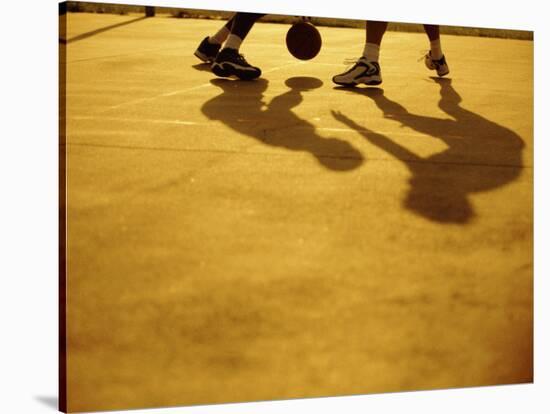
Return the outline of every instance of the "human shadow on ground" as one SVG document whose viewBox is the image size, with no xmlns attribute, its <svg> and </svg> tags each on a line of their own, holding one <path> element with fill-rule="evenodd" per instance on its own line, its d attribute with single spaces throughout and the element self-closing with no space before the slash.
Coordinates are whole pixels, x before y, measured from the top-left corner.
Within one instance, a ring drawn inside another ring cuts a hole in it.
<svg viewBox="0 0 550 414">
<path fill-rule="evenodd" d="M 310 153 L 321 165 L 332 171 L 347 171 L 359 167 L 363 162 L 363 157 L 361 153 L 347 142 L 336 138 L 326 138 L 318 135 L 314 125 L 296 115 L 292 110 L 303 102 L 303 94 L 322 85 L 322 81 L 316 78 L 308 77 L 296 77 L 288 79 L 285 83 L 291 90 L 272 98 L 268 103 L 264 102 L 264 93 L 268 86 L 268 81 L 264 79 L 248 82 L 225 79 L 215 79 L 210 81 L 223 92 L 202 105 L 202 111 L 209 119 L 220 121 L 228 127 L 239 133 L 253 138 L 266 145 Z"/>
<path fill-rule="evenodd" d="M 65 39 L 64 37 L 59 37 L 59 43 L 64 44 L 68 44 L 73 42 L 82 40 L 107 31 L 137 22 L 145 19 L 148 17 L 144 16 L 119 23 L 100 28 L 95 30 L 78 35 L 73 37 L 69 39 Z"/>
<path fill-rule="evenodd" d="M 385 118 L 391 119 L 418 132 L 441 140 L 449 147 L 443 151 L 426 157 L 422 157 L 407 149 L 405 139 L 393 139 L 369 129 L 355 122 L 341 112 L 332 111 L 335 118 L 361 134 L 370 142 L 406 164 L 411 173 L 410 186 L 403 204 L 406 208 L 430 220 L 440 223 L 467 224 L 475 214 L 469 196 L 474 193 L 490 191 L 503 186 L 515 180 L 521 174 L 524 142 L 516 133 L 460 106 L 462 98 L 453 87 L 450 79 L 433 78 L 440 86 L 440 94 L 439 107 L 454 119 L 443 119 L 409 113 L 405 107 L 387 97 L 381 88 L 361 88 L 345 89 L 371 98 L 383 113 Z"/>
</svg>

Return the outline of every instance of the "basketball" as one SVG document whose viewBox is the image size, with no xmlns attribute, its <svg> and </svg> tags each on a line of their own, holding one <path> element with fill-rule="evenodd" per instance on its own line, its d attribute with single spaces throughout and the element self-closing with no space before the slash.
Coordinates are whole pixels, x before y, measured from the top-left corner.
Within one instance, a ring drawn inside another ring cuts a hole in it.
<svg viewBox="0 0 550 414">
<path fill-rule="evenodd" d="M 319 31 L 313 24 L 305 21 L 301 21 L 292 25 L 288 31 L 286 37 L 286 42 L 287 48 L 293 57 L 302 60 L 309 60 L 315 57 L 321 49 L 322 41 Z"/>
</svg>

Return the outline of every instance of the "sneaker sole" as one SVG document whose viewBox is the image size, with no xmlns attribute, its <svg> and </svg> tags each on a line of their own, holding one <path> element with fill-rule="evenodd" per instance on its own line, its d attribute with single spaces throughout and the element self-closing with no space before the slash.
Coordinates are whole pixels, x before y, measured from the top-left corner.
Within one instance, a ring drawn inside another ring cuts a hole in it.
<svg viewBox="0 0 550 414">
<path fill-rule="evenodd" d="M 431 70 L 435 71 L 439 77 L 441 77 L 445 76 L 451 72 L 448 69 L 447 71 L 442 73 L 438 72 L 436 68 L 430 68 L 432 69 L 428 68 Z"/>
<path fill-rule="evenodd" d="M 351 82 L 340 82 L 333 79 L 333 82 L 339 85 L 351 87 L 356 86 L 360 84 L 364 84 L 368 86 L 374 86 L 379 85 L 382 83 L 382 79 L 379 77 L 372 77 L 370 78 L 359 78 Z"/>
<path fill-rule="evenodd" d="M 437 75 L 440 77 L 446 76 L 446 75 L 450 73 L 450 70 L 446 70 L 448 71 L 442 73 L 438 72 L 436 68 L 435 67 L 431 67 L 427 65 L 426 66 L 429 70 L 436 71 Z"/>
<path fill-rule="evenodd" d="M 258 78 L 262 73 L 252 73 L 247 71 L 243 71 L 236 68 L 230 65 L 226 65 L 218 63 L 214 63 L 212 66 L 213 73 L 220 77 L 226 77 L 235 76 L 242 80 L 252 80 Z"/>
<path fill-rule="evenodd" d="M 231 73 L 230 73 L 221 65 L 217 63 L 213 63 L 212 67 L 211 68 L 213 73 L 218 76 L 221 77 L 227 77 L 231 76 Z"/>
<path fill-rule="evenodd" d="M 361 83 L 362 83 L 369 86 L 374 86 L 379 85 L 382 83 L 382 79 L 379 77 L 374 77 L 376 78 L 366 79 L 361 81 Z"/>
</svg>

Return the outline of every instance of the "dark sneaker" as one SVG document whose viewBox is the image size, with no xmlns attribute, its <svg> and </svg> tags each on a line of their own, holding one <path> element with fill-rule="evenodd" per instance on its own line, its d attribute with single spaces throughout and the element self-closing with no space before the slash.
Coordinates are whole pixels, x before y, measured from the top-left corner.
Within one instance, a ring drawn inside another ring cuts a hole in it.
<svg viewBox="0 0 550 414">
<path fill-rule="evenodd" d="M 426 67 L 431 70 L 436 70 L 437 74 L 441 77 L 447 75 L 449 72 L 449 68 L 444 55 L 440 58 L 442 59 L 436 60 L 431 57 L 431 51 L 426 54 L 424 59 Z"/>
<path fill-rule="evenodd" d="M 194 54 L 196 56 L 202 61 L 206 63 L 212 63 L 215 59 L 220 49 L 221 45 L 219 44 L 212 44 L 208 42 L 209 37 L 205 37 L 197 49 Z"/>
<path fill-rule="evenodd" d="M 217 76 L 224 77 L 236 76 L 242 80 L 251 80 L 257 78 L 262 74 L 260 69 L 249 64 L 245 59 L 243 55 L 239 54 L 236 49 L 224 48 L 218 54 L 212 65 L 212 70 Z"/>
<path fill-rule="evenodd" d="M 381 71 L 378 62 L 368 62 L 365 57 L 360 57 L 350 69 L 343 73 L 333 77 L 333 82 L 339 85 L 346 86 L 354 86 L 362 83 L 368 85 L 378 85 L 382 83 Z"/>
</svg>

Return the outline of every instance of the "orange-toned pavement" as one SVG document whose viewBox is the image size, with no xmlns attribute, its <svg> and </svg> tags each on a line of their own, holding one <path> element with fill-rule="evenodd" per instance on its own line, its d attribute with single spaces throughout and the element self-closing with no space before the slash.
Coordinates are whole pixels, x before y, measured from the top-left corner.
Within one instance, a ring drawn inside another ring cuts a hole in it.
<svg viewBox="0 0 550 414">
<path fill-rule="evenodd" d="M 330 78 L 347 67 L 341 61 L 361 54 L 364 30 L 320 27 L 324 45 L 318 57 L 306 63 L 293 59 L 283 45 L 287 25 L 257 23 L 241 51 L 265 72 L 261 80 L 249 83 L 216 79 L 192 54 L 200 41 L 221 25 L 220 21 L 93 14 L 67 14 L 67 71 L 68 365 L 69 409 L 79 411 L 382 392 L 527 382 L 532 381 L 533 93 L 533 42 L 445 35 L 441 40 L 452 71 L 448 80 L 437 81 L 418 59 L 428 44 L 424 34 L 387 32 L 380 57 L 384 81 L 380 88 L 339 89 Z"/>
</svg>

